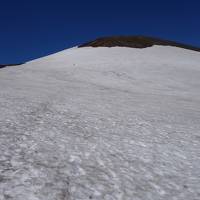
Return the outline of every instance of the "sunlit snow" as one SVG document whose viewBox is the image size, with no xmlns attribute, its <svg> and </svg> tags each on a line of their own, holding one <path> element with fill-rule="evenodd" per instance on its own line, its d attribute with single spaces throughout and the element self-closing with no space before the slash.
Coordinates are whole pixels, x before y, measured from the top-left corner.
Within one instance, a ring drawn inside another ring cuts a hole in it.
<svg viewBox="0 0 200 200">
<path fill-rule="evenodd" d="M 145 200 L 200 200 L 200 53 L 193 51 L 172 47 L 154 46 L 146 49 L 137 49 L 121 47 L 106 48 L 72 48 L 47 57 L 32 61 L 27 64 L 0 69 L 0 200 Z"/>
</svg>

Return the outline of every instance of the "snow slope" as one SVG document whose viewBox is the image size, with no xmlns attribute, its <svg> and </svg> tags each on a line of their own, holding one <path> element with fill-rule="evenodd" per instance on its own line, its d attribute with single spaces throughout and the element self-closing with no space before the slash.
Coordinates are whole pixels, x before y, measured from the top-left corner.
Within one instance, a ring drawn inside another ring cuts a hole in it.
<svg viewBox="0 0 200 200">
<path fill-rule="evenodd" d="M 20 66 L 4 68 L 0 70 L 0 200 L 132 200 L 200 200 L 200 57 L 200 53 L 173 47 L 155 46 L 144 49 L 138 49 L 121 47 L 108 48 L 104 47 L 94 48 L 90 47 L 69 49 L 47 57 L 32 61 Z"/>
</svg>

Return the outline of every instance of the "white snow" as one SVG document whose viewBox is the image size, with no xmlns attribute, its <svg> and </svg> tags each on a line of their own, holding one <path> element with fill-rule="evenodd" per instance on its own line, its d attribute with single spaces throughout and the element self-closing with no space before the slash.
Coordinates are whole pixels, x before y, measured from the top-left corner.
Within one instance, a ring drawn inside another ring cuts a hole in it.
<svg viewBox="0 0 200 200">
<path fill-rule="evenodd" d="M 72 48 L 53 55 L 35 60 L 21 66 L 9 67 L 0 69 L 0 200 L 87 200 L 91 199 L 100 200 L 186 200 L 195 200 L 200 199 L 200 61 L 200 53 L 173 47 L 156 46 L 145 49 L 137 49 L 121 47 L 107 48 Z"/>
</svg>

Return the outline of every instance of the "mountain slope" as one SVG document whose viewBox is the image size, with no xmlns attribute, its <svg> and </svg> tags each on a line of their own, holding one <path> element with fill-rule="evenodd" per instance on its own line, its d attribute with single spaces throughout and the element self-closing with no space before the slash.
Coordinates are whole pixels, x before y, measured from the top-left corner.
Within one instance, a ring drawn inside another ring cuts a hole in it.
<svg viewBox="0 0 200 200">
<path fill-rule="evenodd" d="M 50 56 L 32 61 L 17 67 L 4 68 L 0 70 L 0 186 L 0 199 L 29 200 L 87 200 L 91 199 L 102 200 L 136 200 L 185 199 L 190 200 L 199 199 L 200 189 L 200 179 L 199 175 L 200 167 L 200 88 L 200 53 L 175 47 L 161 46 L 154 46 L 145 49 L 125 48 L 118 47 L 110 48 L 105 47 L 93 48 L 89 47 L 69 49 Z"/>
</svg>

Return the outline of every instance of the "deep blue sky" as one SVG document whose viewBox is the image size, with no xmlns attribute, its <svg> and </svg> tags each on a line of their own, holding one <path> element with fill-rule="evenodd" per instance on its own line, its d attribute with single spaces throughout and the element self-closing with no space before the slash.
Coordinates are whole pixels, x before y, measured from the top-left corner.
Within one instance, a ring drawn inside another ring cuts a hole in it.
<svg viewBox="0 0 200 200">
<path fill-rule="evenodd" d="M 101 36 L 118 35 L 146 35 L 169 39 L 194 45 L 200 46 L 200 0 L 137 0 L 138 1 L 130 0 L 92 0 L 94 1 L 86 0 L 68 0 L 57 0 L 53 1 L 49 0 L 0 0 L 0 63 L 11 63 L 22 62 L 47 55 L 69 47 L 74 46 Z"/>
</svg>

